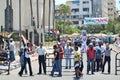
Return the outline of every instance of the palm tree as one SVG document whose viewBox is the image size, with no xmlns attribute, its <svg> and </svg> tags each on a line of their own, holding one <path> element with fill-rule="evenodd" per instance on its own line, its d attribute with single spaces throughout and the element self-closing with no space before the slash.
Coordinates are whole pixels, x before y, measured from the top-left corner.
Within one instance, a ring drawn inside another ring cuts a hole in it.
<svg viewBox="0 0 120 80">
<path fill-rule="evenodd" d="M 65 31 L 65 23 L 66 17 L 69 13 L 70 15 L 71 10 L 69 6 L 62 4 L 62 6 L 61 4 L 59 8 L 60 12 L 59 11 L 60 15 L 61 16 L 62 16 L 64 21 L 63 24 L 63 34 Z"/>
<path fill-rule="evenodd" d="M 73 22 L 71 20 L 67 20 L 65 23 L 66 27 L 67 26 L 73 25 Z"/>
</svg>

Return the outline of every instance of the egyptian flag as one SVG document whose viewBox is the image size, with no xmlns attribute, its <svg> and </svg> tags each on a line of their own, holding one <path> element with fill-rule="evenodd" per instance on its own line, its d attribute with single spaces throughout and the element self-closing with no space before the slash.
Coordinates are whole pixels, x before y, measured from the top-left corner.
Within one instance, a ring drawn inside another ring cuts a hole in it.
<svg viewBox="0 0 120 80">
<path fill-rule="evenodd" d="M 21 36 L 21 40 L 24 46 L 25 47 L 28 42 L 29 44 L 29 39 L 28 41 L 22 33 Z"/>
</svg>

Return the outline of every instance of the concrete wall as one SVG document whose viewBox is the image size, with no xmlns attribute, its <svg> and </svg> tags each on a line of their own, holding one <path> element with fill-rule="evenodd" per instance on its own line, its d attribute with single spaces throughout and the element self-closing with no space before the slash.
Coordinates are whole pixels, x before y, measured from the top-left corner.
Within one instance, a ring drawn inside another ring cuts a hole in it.
<svg viewBox="0 0 120 80">
<path fill-rule="evenodd" d="M 22 29 L 23 31 L 26 27 L 31 26 L 31 17 L 30 4 L 30 0 L 21 0 L 21 11 L 22 9 L 21 14 L 21 23 Z M 19 0 L 12 0 L 13 10 L 13 29 L 15 30 L 19 30 Z M 0 0 L 0 27 L 2 24 L 4 28 L 5 24 L 4 26 L 5 23 L 5 13 L 4 15 L 6 6 L 6 0 Z M 39 25 L 40 27 L 43 23 L 43 20 L 42 22 L 43 18 L 43 0 L 39 0 Z M 47 6 L 49 6 L 48 2 L 50 1 L 48 0 L 44 0 L 46 1 L 46 5 L 44 6 L 46 6 L 45 11 L 46 12 L 45 15 L 45 26 L 48 26 L 48 15 L 49 17 L 48 13 L 49 9 L 48 11 L 49 7 Z M 33 7 L 33 17 L 35 17 L 35 21 L 37 25 L 37 17 L 36 2 L 38 0 L 32 0 L 33 4 L 32 3 Z M 50 27 L 51 25 L 52 27 L 53 16 L 52 11 L 53 13 L 53 6 L 52 1 L 54 0 L 51 0 L 51 6 L 52 4 L 51 11 L 51 16 L 52 16 L 50 21 L 51 21 Z"/>
</svg>

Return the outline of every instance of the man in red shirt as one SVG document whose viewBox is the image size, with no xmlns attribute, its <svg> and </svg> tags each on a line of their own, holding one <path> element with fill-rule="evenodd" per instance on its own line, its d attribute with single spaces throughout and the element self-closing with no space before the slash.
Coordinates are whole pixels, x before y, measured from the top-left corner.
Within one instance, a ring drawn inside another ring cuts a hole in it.
<svg viewBox="0 0 120 80">
<path fill-rule="evenodd" d="M 93 47 L 93 43 L 90 43 L 88 48 L 87 51 L 87 73 L 88 75 L 91 67 L 91 74 L 94 74 L 94 65 L 95 55 L 95 51 Z M 90 66 L 90 64 L 91 64 L 91 65 Z"/>
<path fill-rule="evenodd" d="M 58 45 L 60 56 L 59 54 L 60 59 L 60 63 L 61 69 L 62 71 L 62 60 L 64 56 L 63 52 L 64 54 L 64 52 L 63 48 L 58 41 Z"/>
</svg>

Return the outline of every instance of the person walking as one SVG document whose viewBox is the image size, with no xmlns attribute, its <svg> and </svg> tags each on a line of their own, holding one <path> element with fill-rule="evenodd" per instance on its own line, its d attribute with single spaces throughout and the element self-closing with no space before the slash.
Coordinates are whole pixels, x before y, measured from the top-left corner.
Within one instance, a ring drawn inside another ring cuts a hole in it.
<svg viewBox="0 0 120 80">
<path fill-rule="evenodd" d="M 108 62 L 108 74 L 110 74 L 110 72 L 111 68 L 110 70 L 111 66 L 110 68 L 111 64 L 110 65 L 111 61 L 111 50 L 113 50 L 109 47 L 109 43 L 106 43 L 105 53 L 104 56 L 104 60 L 102 69 L 102 73 L 104 73 L 104 70 L 106 62 Z"/>
<path fill-rule="evenodd" d="M 30 76 L 34 76 L 33 75 L 31 64 L 30 56 L 31 52 L 30 53 L 28 48 L 25 48 L 24 51 L 25 52 L 21 55 L 24 55 L 24 66 L 22 66 L 22 67 L 19 73 L 18 72 L 19 76 L 22 76 L 23 72 L 26 67 L 26 63 L 28 63 Z"/>
<path fill-rule="evenodd" d="M 93 43 L 90 43 L 88 48 L 87 51 L 87 73 L 88 75 L 91 67 L 91 74 L 94 74 L 94 66 L 95 54 L 95 49 L 93 47 Z M 91 65 L 90 66 L 90 64 L 91 64 Z"/>
<path fill-rule="evenodd" d="M 64 48 L 64 51 L 66 59 L 66 65 L 65 69 L 69 69 L 68 68 L 70 69 L 71 67 L 71 53 L 73 50 L 69 44 L 68 42 L 67 44 Z"/>
<path fill-rule="evenodd" d="M 75 46 L 74 49 L 75 50 L 74 55 L 74 64 L 75 70 L 76 78 L 80 78 L 81 75 L 82 77 L 82 73 L 80 69 L 81 63 L 80 65 L 81 61 L 80 63 L 81 59 L 81 55 L 78 49 L 78 46 Z"/>
<path fill-rule="evenodd" d="M 80 62 L 81 64 L 80 71 L 82 72 L 84 67 L 83 62 L 83 55 L 84 51 L 82 50 L 84 50 L 81 43 L 80 43 L 76 46 L 78 46 L 78 50 L 81 54 L 81 58 Z"/>
<path fill-rule="evenodd" d="M 39 72 L 37 73 L 38 75 L 42 74 L 42 69 L 41 64 L 43 67 L 44 73 L 46 76 L 46 49 L 44 48 L 42 43 L 40 43 L 40 46 L 36 49 L 38 50 L 36 50 L 39 56 L 38 57 L 39 68 Z"/>
<path fill-rule="evenodd" d="M 21 69 L 24 65 L 24 54 L 23 56 L 24 52 L 24 48 L 22 46 L 18 52 L 18 54 L 20 58 L 20 61 Z M 25 74 L 27 74 L 27 67 L 25 67 Z"/>
<path fill-rule="evenodd" d="M 53 61 L 53 67 L 50 75 L 53 76 L 54 76 L 55 69 L 56 70 L 58 70 L 59 74 L 58 73 L 58 77 L 62 77 L 62 72 L 60 64 L 60 59 L 59 55 L 60 57 L 58 50 L 56 49 L 58 49 L 57 45 L 55 45 L 53 46 L 54 52 L 53 51 L 54 57 L 52 63 Z"/>
</svg>

